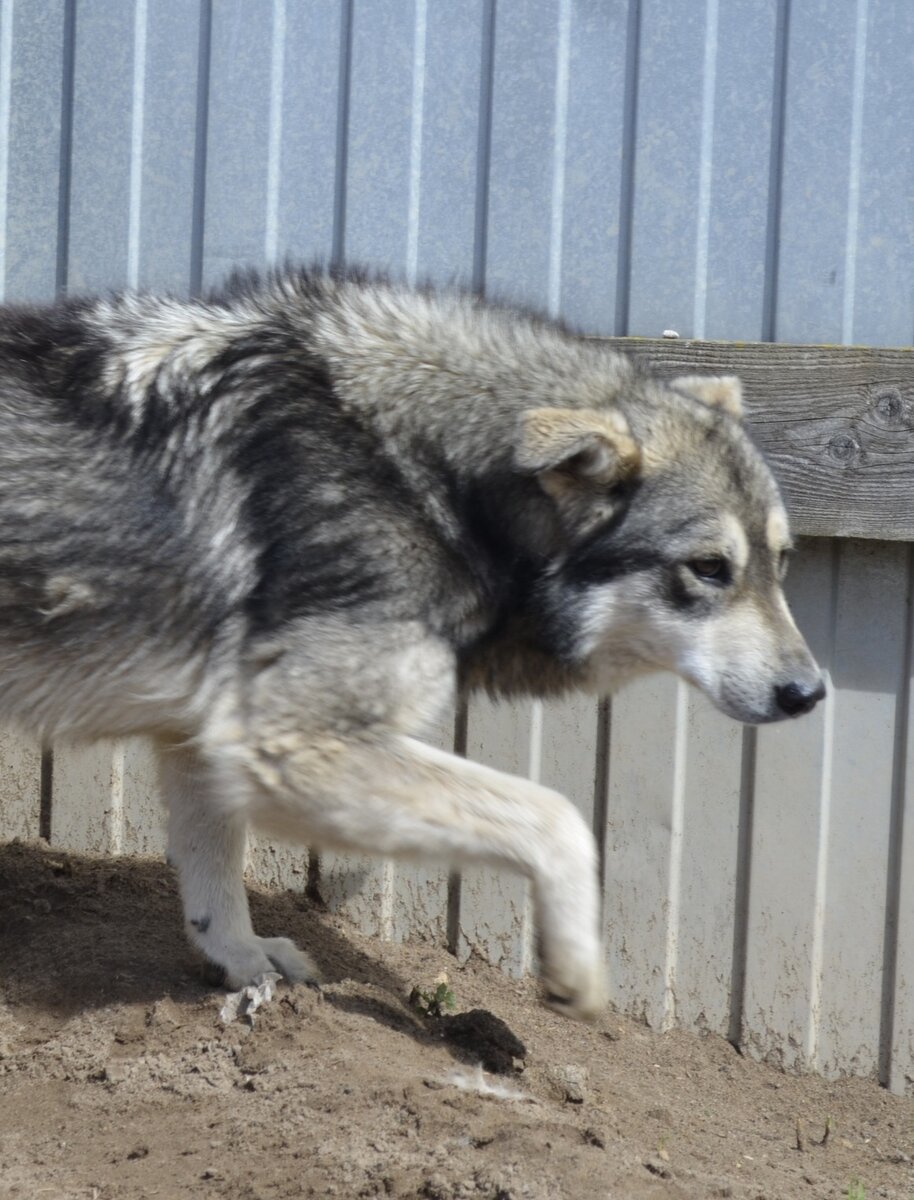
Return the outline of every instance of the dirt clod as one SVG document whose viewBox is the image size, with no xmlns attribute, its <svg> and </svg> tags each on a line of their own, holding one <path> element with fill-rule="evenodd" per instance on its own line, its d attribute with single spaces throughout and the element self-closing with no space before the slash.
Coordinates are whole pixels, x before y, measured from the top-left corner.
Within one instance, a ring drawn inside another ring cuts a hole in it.
<svg viewBox="0 0 914 1200">
<path fill-rule="evenodd" d="M 516 1070 L 516 1064 L 526 1058 L 526 1048 L 504 1021 L 487 1010 L 475 1009 L 468 1012 L 438 1017 L 429 1022 L 435 1034 L 454 1050 L 463 1061 L 481 1064 L 484 1070 L 495 1073 L 508 1074 Z"/>
<path fill-rule="evenodd" d="M 591 1145 L 601 1149 L 606 1149 L 606 1136 L 602 1133 L 589 1127 L 581 1131 L 582 1141 L 587 1145 Z"/>
<path fill-rule="evenodd" d="M 645 1160 L 644 1165 L 647 1170 L 650 1174 L 659 1178 L 666 1179 L 672 1178 L 672 1172 L 668 1164 L 658 1157 Z"/>
</svg>

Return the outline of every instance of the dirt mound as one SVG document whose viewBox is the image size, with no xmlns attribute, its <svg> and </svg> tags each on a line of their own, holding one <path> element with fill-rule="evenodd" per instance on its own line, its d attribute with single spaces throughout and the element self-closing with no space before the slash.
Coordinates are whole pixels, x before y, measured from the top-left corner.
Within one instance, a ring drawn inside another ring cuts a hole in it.
<svg viewBox="0 0 914 1200">
<path fill-rule="evenodd" d="M 479 962 L 460 968 L 442 947 L 386 945 L 363 938 L 298 895 L 251 893 L 256 926 L 262 933 L 286 933 L 306 945 L 324 972 L 323 990 L 284 988 L 252 1020 L 221 1025 L 222 994 L 203 985 L 200 964 L 183 940 L 172 872 L 156 862 L 83 859 L 17 843 L 0 849 L 0 1197 L 127 1200 L 139 1197 L 230 1197 L 234 1200 L 283 1200 L 297 1197 L 552 1200 L 739 1197 L 748 1200 L 861 1196 L 910 1198 L 914 1192 L 914 1105 L 863 1080 L 796 1079 L 742 1058 L 721 1039 L 678 1033 L 661 1036 L 612 1013 L 594 1027 L 576 1025 L 542 1007 L 532 984 L 512 982 Z M 445 970 L 457 1014 L 424 1016 L 407 1003 L 413 986 L 429 987 Z M 481 1072 L 480 1059 L 502 1073 Z"/>
</svg>

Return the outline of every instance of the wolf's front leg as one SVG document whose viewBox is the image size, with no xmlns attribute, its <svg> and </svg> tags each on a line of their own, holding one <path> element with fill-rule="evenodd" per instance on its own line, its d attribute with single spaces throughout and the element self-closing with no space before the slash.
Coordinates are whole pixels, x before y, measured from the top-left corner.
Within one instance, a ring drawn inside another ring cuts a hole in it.
<svg viewBox="0 0 914 1200">
<path fill-rule="evenodd" d="M 177 868 L 188 936 L 210 961 L 224 970 L 226 983 L 232 987 L 243 987 L 264 973 L 275 970 L 292 982 L 316 982 L 317 973 L 309 958 L 287 938 L 260 938 L 253 932 L 243 878 L 248 820 L 243 812 L 232 812 L 213 788 L 205 769 L 194 752 L 186 748 L 163 747 L 159 757 L 163 788 L 169 808 L 169 857 Z"/>
<path fill-rule="evenodd" d="M 429 857 L 455 862 L 483 862 L 520 871 L 533 881 L 545 986 L 552 1002 L 577 1016 L 593 1016 L 604 1006 L 606 995 L 595 843 L 591 832 L 570 802 L 551 790 L 430 747 L 412 738 L 382 730 L 359 736 L 286 734 L 235 747 L 231 755 L 256 786 L 253 816 L 284 833 L 313 838 L 314 843 L 390 856 Z"/>
</svg>

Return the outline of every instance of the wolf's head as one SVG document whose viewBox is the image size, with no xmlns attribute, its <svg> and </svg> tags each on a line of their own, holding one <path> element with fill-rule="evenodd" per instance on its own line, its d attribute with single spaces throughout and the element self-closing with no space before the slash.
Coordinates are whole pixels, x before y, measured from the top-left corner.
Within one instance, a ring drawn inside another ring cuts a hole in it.
<svg viewBox="0 0 914 1200">
<path fill-rule="evenodd" d="M 635 371 L 609 406 L 537 408 L 523 414 L 515 464 L 533 475 L 555 505 L 563 534 L 541 586 L 542 609 L 554 631 L 561 624 L 566 650 L 596 689 L 607 690 L 646 670 L 669 669 L 697 686 L 725 713 L 747 723 L 769 722 L 808 712 L 825 693 L 820 672 L 789 611 L 782 588 L 792 546 L 786 513 L 773 477 L 742 427 L 740 381 L 731 377 L 684 377 L 667 384 Z"/>
</svg>

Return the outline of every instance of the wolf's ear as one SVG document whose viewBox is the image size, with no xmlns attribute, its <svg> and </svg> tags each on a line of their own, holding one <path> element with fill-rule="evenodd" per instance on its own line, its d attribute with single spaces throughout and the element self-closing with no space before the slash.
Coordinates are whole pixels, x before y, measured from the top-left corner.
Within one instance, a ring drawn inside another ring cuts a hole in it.
<svg viewBox="0 0 914 1200">
<path fill-rule="evenodd" d="M 539 408 L 523 413 L 514 459 L 521 469 L 538 475 L 542 487 L 550 494 L 557 495 L 578 484 L 609 485 L 637 472 L 640 462 L 640 450 L 632 437 L 627 421 L 620 413 L 585 409 Z"/>
<path fill-rule="evenodd" d="M 742 386 L 739 378 L 731 375 L 721 376 L 708 376 L 692 375 L 677 378 L 671 381 L 670 386 L 676 390 L 684 392 L 712 407 L 719 407 L 738 418 L 743 416 L 742 393 Z"/>
</svg>

